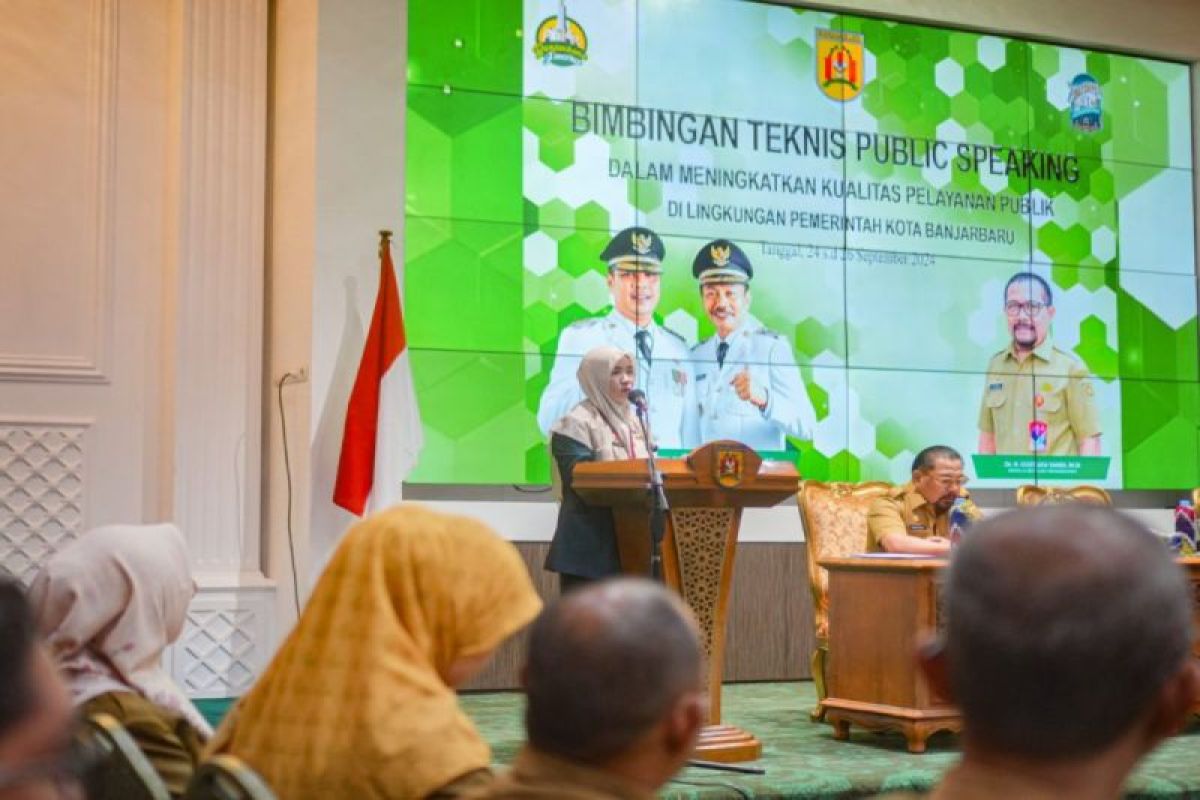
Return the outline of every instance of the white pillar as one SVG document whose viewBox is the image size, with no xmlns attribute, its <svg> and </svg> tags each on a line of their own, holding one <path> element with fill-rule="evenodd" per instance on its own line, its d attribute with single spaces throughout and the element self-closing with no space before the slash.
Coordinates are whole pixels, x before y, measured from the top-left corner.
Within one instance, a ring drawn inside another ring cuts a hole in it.
<svg viewBox="0 0 1200 800">
<path fill-rule="evenodd" d="M 187 626 L 171 657 L 175 677 L 193 697 L 242 695 L 263 667 L 275 644 L 274 584 L 264 576 L 261 527 L 262 377 L 264 320 L 266 128 L 269 27 L 269 0 L 184 0 L 179 6 L 178 35 L 176 195 L 173 280 L 167 280 L 166 303 L 174 306 L 176 325 L 173 358 L 167 358 L 173 399 L 173 517 L 189 541 L 199 592 L 189 611 Z"/>
</svg>

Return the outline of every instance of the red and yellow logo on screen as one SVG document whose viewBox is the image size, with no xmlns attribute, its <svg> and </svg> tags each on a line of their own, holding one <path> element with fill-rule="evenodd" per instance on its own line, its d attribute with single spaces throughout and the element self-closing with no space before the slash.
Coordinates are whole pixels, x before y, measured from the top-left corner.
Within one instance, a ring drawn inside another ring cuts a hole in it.
<svg viewBox="0 0 1200 800">
<path fill-rule="evenodd" d="M 861 34 L 823 30 L 818 30 L 815 54 L 816 60 L 816 75 L 818 86 L 825 95 L 836 101 L 845 102 L 853 99 L 860 94 L 865 79 L 863 50 L 864 38 Z"/>
</svg>

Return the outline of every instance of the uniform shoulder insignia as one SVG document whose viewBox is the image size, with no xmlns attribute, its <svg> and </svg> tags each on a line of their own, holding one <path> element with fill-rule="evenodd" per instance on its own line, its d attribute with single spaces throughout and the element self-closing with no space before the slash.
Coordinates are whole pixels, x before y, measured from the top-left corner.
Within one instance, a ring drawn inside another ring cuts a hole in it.
<svg viewBox="0 0 1200 800">
<path fill-rule="evenodd" d="M 1073 368 L 1086 371 L 1082 361 L 1079 357 L 1072 352 L 1060 349 L 1056 345 L 1053 349 L 1055 353 L 1059 355 L 1070 364 Z"/>
<path fill-rule="evenodd" d="M 661 330 L 678 341 L 680 343 L 686 346 L 686 341 L 684 337 L 671 329 L 665 326 L 660 326 Z"/>
<path fill-rule="evenodd" d="M 1068 379 L 1087 379 L 1092 377 L 1091 372 L 1081 358 L 1074 353 L 1069 351 L 1063 350 L 1055 346 L 1053 352 L 1065 362 L 1066 366 L 1065 372 Z"/>
<path fill-rule="evenodd" d="M 580 330 L 585 330 L 603 325 L 605 322 L 605 317 L 590 317 L 575 321 L 568 326 L 569 329 Z"/>
<path fill-rule="evenodd" d="M 989 358 L 988 363 L 988 371 L 991 372 L 1000 365 L 1001 365 L 1009 352 L 1008 347 L 992 354 Z"/>
</svg>

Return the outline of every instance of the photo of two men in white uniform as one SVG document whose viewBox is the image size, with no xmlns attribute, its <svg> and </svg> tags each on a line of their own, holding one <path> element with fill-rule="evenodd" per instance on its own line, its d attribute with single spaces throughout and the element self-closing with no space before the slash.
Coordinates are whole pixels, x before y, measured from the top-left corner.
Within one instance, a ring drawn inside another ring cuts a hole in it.
<svg viewBox="0 0 1200 800">
<path fill-rule="evenodd" d="M 690 348 L 683 337 L 652 319 L 660 300 L 665 246 L 661 238 L 647 227 L 631 227 L 617 233 L 599 257 L 607 266 L 607 282 L 614 306 L 607 315 L 576 321 L 562 331 L 549 382 L 540 400 L 537 419 L 543 433 L 584 397 L 575 373 L 584 354 L 596 346 L 611 345 L 634 355 L 636 366 L 635 386 L 646 393 L 654 442 L 660 448 L 686 450 L 717 439 L 733 439 L 761 451 L 784 451 L 788 438 L 811 439 L 815 418 L 789 339 L 765 326 L 751 313 L 753 266 L 743 250 L 727 239 L 717 239 L 702 246 L 693 258 L 693 276 L 697 279 L 702 303 L 716 333 Z"/>
</svg>

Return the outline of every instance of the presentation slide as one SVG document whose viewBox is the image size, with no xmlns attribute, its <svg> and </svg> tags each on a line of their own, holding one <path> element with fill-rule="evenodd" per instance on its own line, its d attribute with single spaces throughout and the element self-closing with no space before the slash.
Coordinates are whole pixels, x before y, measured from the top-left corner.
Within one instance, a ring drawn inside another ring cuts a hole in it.
<svg viewBox="0 0 1200 800">
<path fill-rule="evenodd" d="M 1189 69 L 1184 64 L 802 8 L 731 0 L 460 0 L 409 0 L 404 313 L 426 442 L 413 483 L 548 484 L 548 428 L 582 398 L 575 371 L 589 349 L 612 344 L 632 353 L 661 454 L 673 455 L 720 437 L 741 440 L 772 458 L 794 460 L 805 478 L 906 481 L 915 452 L 934 443 L 959 449 L 973 487 L 1085 482 L 1113 488 L 1184 488 L 1200 484 L 1200 401 Z"/>
</svg>

